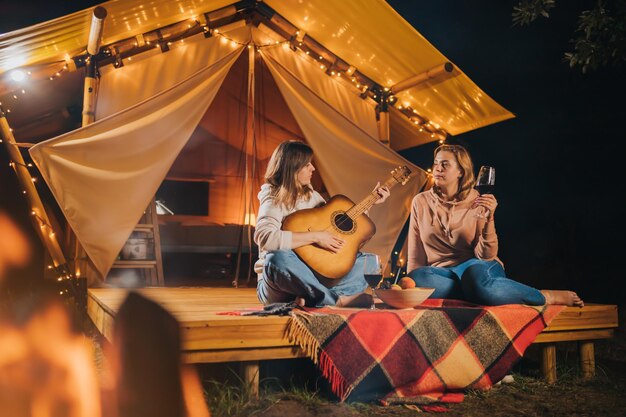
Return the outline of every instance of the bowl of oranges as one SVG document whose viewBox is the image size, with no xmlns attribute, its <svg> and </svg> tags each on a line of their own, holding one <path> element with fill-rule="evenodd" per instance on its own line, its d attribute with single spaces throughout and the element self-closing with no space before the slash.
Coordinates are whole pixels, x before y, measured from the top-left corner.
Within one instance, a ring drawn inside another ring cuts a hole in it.
<svg viewBox="0 0 626 417">
<path fill-rule="evenodd" d="M 417 287 L 414 281 L 409 277 L 404 277 L 399 280 L 397 284 L 393 284 L 386 288 L 382 287 L 375 290 L 376 296 L 382 300 L 385 304 L 398 309 L 413 308 L 421 304 L 434 292 L 435 288 Z"/>
</svg>

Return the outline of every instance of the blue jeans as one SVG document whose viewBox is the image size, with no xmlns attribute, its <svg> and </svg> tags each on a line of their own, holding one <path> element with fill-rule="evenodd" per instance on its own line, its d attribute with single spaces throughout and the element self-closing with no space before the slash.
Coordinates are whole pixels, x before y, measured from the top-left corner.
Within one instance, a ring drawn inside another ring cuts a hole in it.
<svg viewBox="0 0 626 417">
<path fill-rule="evenodd" d="M 509 304 L 545 305 L 545 298 L 541 292 L 536 289 L 507 278 L 502 265 L 496 261 L 485 261 L 472 258 L 460 264 L 450 267 L 423 267 L 415 269 L 408 274 L 415 282 L 417 286 L 435 288 L 431 298 L 444 298 L 465 300 L 476 304 L 490 306 Z"/>
<path fill-rule="evenodd" d="M 291 302 L 298 296 L 304 298 L 306 305 L 317 307 L 328 305 L 335 305 L 339 296 L 357 294 L 362 292 L 368 287 L 363 274 L 364 260 L 367 254 L 358 253 L 355 264 L 350 272 L 342 278 L 332 280 L 322 277 L 315 273 L 291 250 L 282 250 L 266 254 L 263 273 L 258 276 L 257 294 L 260 301 L 265 304 L 277 302 Z"/>
</svg>

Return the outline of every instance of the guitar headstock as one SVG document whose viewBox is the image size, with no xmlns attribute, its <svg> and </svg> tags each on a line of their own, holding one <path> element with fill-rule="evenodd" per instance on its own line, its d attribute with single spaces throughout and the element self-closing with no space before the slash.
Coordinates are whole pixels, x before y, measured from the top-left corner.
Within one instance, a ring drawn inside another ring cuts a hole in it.
<svg viewBox="0 0 626 417">
<path fill-rule="evenodd" d="M 408 181 L 412 172 L 411 171 L 407 166 L 400 166 L 391 171 L 391 175 L 395 181 L 396 181 L 402 185 L 405 185 Z"/>
</svg>

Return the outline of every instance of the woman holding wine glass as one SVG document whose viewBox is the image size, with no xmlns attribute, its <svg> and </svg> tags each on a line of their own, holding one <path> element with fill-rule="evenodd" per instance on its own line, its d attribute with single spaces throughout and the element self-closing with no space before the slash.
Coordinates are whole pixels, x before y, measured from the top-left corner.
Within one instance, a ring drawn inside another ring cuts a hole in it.
<svg viewBox="0 0 626 417">
<path fill-rule="evenodd" d="M 408 255 L 407 270 L 417 286 L 436 288 L 431 298 L 445 298 L 460 299 L 483 305 L 524 304 L 532 305 L 561 304 L 572 306 L 583 306 L 583 301 L 573 291 L 551 290 L 539 290 L 507 278 L 501 261 L 497 258 L 498 248 L 498 239 L 495 228 L 495 213 L 498 203 L 492 191 L 495 184 L 495 170 L 487 166 L 480 170 L 484 179 L 477 183 L 474 177 L 472 160 L 466 149 L 458 145 L 441 145 L 434 152 L 433 174 L 434 184 L 432 188 L 415 196 L 413 200 L 408 238 Z M 475 186 L 484 193 L 479 193 Z"/>
</svg>

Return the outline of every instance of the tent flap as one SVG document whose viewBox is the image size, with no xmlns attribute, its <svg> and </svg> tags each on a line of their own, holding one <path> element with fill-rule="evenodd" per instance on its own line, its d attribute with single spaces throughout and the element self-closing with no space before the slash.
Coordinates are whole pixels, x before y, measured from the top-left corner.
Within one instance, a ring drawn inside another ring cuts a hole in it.
<svg viewBox="0 0 626 417">
<path fill-rule="evenodd" d="M 116 257 L 154 195 L 176 157 L 189 138 L 212 101 L 230 68 L 244 48 L 240 46 L 210 66 L 199 71 L 187 79 L 145 101 L 86 127 L 41 143 L 30 149 L 30 153 L 83 247 L 102 275 L 106 276 Z"/>
</svg>

